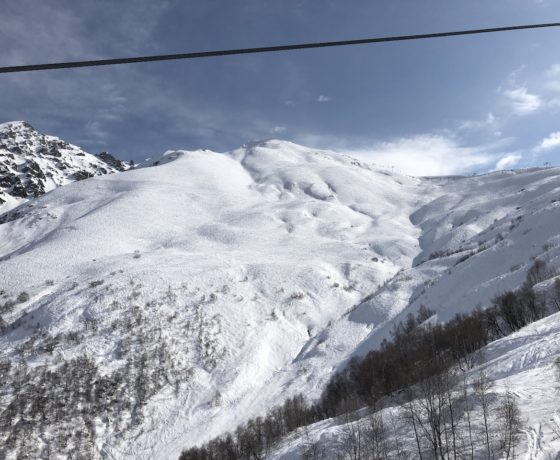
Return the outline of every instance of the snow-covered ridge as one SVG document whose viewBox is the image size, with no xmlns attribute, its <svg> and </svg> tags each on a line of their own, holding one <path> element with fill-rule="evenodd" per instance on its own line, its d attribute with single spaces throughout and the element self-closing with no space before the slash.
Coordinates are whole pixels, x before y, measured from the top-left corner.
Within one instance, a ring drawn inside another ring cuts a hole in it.
<svg viewBox="0 0 560 460">
<path fill-rule="evenodd" d="M 31 198 L 35 198 L 55 188 L 71 182 L 85 179 L 90 177 L 122 171 L 129 168 L 129 164 L 116 159 L 105 151 L 97 157 L 86 152 L 74 145 L 69 144 L 54 136 L 40 134 L 28 123 L 21 121 L 0 124 L 0 214 Z"/>
<path fill-rule="evenodd" d="M 557 266 L 560 253 L 560 170 L 550 169 L 465 178 L 419 179 L 382 172 L 349 157 L 274 140 L 247 145 L 231 152 L 175 151 L 166 153 L 159 165 L 74 183 L 58 188 L 9 213 L 0 228 L 0 306 L 13 300 L 0 314 L 7 327 L 0 337 L 0 360 L 25 361 L 30 369 L 45 364 L 53 369 L 74 357 L 86 355 L 96 362 L 98 375 L 116 380 L 121 369 L 144 386 L 119 386 L 119 401 L 134 401 L 142 394 L 142 405 L 118 408 L 119 415 L 91 413 L 96 422 L 95 455 L 116 458 L 176 458 L 181 449 L 235 428 L 239 424 L 302 390 L 313 399 L 333 372 L 353 355 L 365 353 L 386 337 L 393 323 L 424 304 L 437 312 L 434 320 L 445 320 L 460 312 L 486 305 L 495 294 L 518 287 L 534 257 L 544 258 L 550 266 Z"/>
</svg>

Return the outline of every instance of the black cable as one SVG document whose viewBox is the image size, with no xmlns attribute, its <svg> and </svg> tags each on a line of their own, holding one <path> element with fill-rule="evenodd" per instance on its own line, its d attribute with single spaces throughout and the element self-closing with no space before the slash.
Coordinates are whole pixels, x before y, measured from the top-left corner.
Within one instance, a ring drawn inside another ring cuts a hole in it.
<svg viewBox="0 0 560 460">
<path fill-rule="evenodd" d="M 402 41 L 469 35 L 521 30 L 559 27 L 560 23 L 544 23 L 538 24 L 467 30 L 413 35 L 395 36 L 338 41 L 322 42 L 264 47 L 208 51 L 187 53 L 124 58 L 78 61 L 57 63 L 13 66 L 0 67 L 0 73 L 8 73 L 45 70 L 114 65 L 147 62 L 201 58 L 236 55 L 275 52 L 294 50 L 343 46 Z"/>
</svg>

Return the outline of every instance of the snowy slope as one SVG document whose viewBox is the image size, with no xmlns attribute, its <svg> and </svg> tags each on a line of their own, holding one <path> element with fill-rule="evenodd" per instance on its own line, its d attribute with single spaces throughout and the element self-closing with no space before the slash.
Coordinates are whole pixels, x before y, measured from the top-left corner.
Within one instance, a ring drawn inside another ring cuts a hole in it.
<svg viewBox="0 0 560 460">
<path fill-rule="evenodd" d="M 67 143 L 56 137 L 38 133 L 32 126 L 25 122 L 19 121 L 0 124 L 0 214 L 9 210 L 27 200 L 41 195 L 59 186 L 75 181 L 98 175 L 112 173 L 128 169 L 129 165 L 104 152 L 97 157 L 85 152 L 78 147 Z"/>
<path fill-rule="evenodd" d="M 530 325 L 515 333 L 490 344 L 479 353 L 479 363 L 464 376 L 469 387 L 483 372 L 494 384 L 488 393 L 491 402 L 490 423 L 490 440 L 496 447 L 500 434 L 496 411 L 499 399 L 508 391 L 512 393 L 519 406 L 522 423 L 519 444 L 515 449 L 516 458 L 539 460 L 556 459 L 560 450 L 560 413 L 558 409 L 560 397 L 555 362 L 560 356 L 560 314 L 558 313 Z M 367 424 L 367 410 L 362 410 L 348 421 L 343 418 L 322 421 L 295 433 L 282 442 L 268 460 L 299 460 L 312 443 L 318 442 L 326 458 L 336 458 L 337 453 L 346 452 L 344 446 L 345 438 L 352 429 L 356 430 L 358 423 Z M 416 447 L 414 435 L 406 419 L 406 413 L 402 406 L 390 405 L 380 412 L 389 429 L 389 439 L 396 433 L 401 449 L 416 455 Z M 476 458 L 485 458 L 482 411 L 478 399 L 469 388 L 468 404 L 470 404 L 474 439 L 480 450 L 476 450 Z M 397 458 L 393 440 L 388 440 L 388 452 L 392 458 Z M 468 459 L 470 452 L 468 448 L 462 450 Z M 361 422 L 352 421 L 361 417 Z"/>
<path fill-rule="evenodd" d="M 517 289 L 525 279 L 526 271 L 537 257 L 554 267 L 560 267 L 560 171 L 555 169 L 498 172 L 479 177 L 440 179 L 432 180 L 440 191 L 440 196 L 411 214 L 411 219 L 423 232 L 419 240 L 422 250 L 415 259 L 413 266 L 402 272 L 370 300 L 359 306 L 351 316 L 354 321 L 368 320 L 381 310 L 388 312 L 378 320 L 378 326 L 363 345 L 364 350 L 377 346 L 391 327 L 390 322 L 383 324 L 386 319 L 403 319 L 409 312 L 415 314 L 423 303 L 436 311 L 438 320 L 448 321 L 457 313 L 470 311 L 478 306 L 487 306 L 492 298 L 505 291 Z M 392 294 L 394 290 L 399 293 L 397 298 Z"/>
<path fill-rule="evenodd" d="M 52 365 L 87 353 L 97 361 L 99 375 L 108 375 L 130 364 L 136 373 L 152 375 L 140 422 L 124 410 L 123 430 L 115 431 L 110 417 L 98 419 L 94 452 L 106 458 L 176 458 L 183 447 L 201 443 L 301 391 L 315 398 L 335 368 L 353 355 L 365 353 L 386 337 L 393 321 L 425 304 L 434 309 L 442 320 L 487 303 L 495 294 L 520 284 L 533 255 L 558 265 L 560 170 L 554 169 L 495 174 L 473 178 L 418 179 L 384 173 L 348 157 L 277 141 L 250 144 L 225 154 L 206 151 L 167 152 L 159 165 L 66 185 L 6 214 L 0 230 L 0 298 L 15 299 L 22 290 L 31 297 L 0 313 L 8 327 L 0 340 L 1 360 Z M 33 352 L 47 337 L 60 337 L 52 353 Z M 75 332 L 82 334 L 79 343 L 66 338 Z M 472 252 L 472 256 L 455 266 L 460 258 Z M 165 369 L 165 377 L 158 377 L 157 369 Z"/>
<path fill-rule="evenodd" d="M 407 218 L 416 205 L 419 180 L 386 176 L 348 157 L 313 151 L 287 143 L 271 142 L 252 146 L 227 154 L 200 151 L 179 153 L 177 160 L 163 165 L 93 179 L 63 187 L 35 200 L 34 206 L 6 214 L 9 222 L 0 226 L 1 286 L 14 298 L 23 289 L 32 296 L 30 303 L 21 305 L 53 335 L 83 329 L 84 317 L 98 319 L 100 331 L 126 312 L 133 295 L 148 316 L 154 314 L 144 305 L 152 301 L 161 304 L 157 319 L 180 365 L 192 367 L 193 376 L 175 399 L 170 388 L 165 388 L 148 406 L 147 426 L 134 442 L 121 447 L 116 439 L 109 438 L 104 450 L 125 456 L 174 457 L 187 442 L 194 442 L 233 427 L 239 421 L 240 407 L 249 414 L 261 410 L 282 392 L 282 383 L 305 371 L 294 360 L 323 329 L 403 267 L 409 266 L 418 250 L 418 230 Z M 94 350 L 102 367 L 126 331 L 110 334 L 92 334 L 80 348 Z M 3 337 L 4 357 L 12 356 L 11 348 L 26 336 L 25 325 Z M 356 325 L 356 338 L 348 337 L 350 349 L 368 327 Z M 19 306 L 4 318 L 9 324 L 21 315 Z M 253 401 L 255 392 L 270 388 L 258 405 Z M 89 283 L 104 279 L 102 286 L 89 288 Z M 65 357 L 79 351 L 64 348 Z M 115 313 L 114 302 L 125 306 Z M 155 327 L 152 320 L 145 328 Z"/>
</svg>

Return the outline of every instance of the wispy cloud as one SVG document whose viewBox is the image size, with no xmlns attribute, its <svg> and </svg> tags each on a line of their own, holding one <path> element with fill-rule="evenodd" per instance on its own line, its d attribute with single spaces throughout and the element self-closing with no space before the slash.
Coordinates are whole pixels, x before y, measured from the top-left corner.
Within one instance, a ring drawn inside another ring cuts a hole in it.
<svg viewBox="0 0 560 460">
<path fill-rule="evenodd" d="M 137 54 L 139 50 L 154 49 L 153 41 L 147 39 L 159 22 L 163 10 L 161 4 L 154 6 L 148 0 L 139 2 L 123 14 L 123 7 L 117 3 L 107 2 L 86 2 L 78 6 L 68 2 L 66 6 L 58 8 L 44 2 L 23 0 L 6 5 L 0 18 L 0 41 L 11 44 L 6 49 L 5 64 L 24 64 L 104 57 L 129 53 Z M 138 76 L 141 68 L 123 66 L 96 70 L 84 69 L 65 72 L 59 71 L 5 75 L 4 86 L 11 89 L 3 96 L 2 119 L 24 118 L 36 125 L 37 129 L 66 137 L 71 132 L 67 140 L 86 143 L 88 149 L 95 149 L 106 142 L 112 129 L 118 130 L 117 126 L 143 98 Z M 89 18 L 103 13 L 103 21 L 114 34 L 95 34 Z"/>
<path fill-rule="evenodd" d="M 546 73 L 547 80 L 545 84 L 545 88 L 552 91 L 556 92 L 560 92 L 560 64 L 556 64 L 551 66 L 549 70 Z"/>
<path fill-rule="evenodd" d="M 500 130 L 501 122 L 500 118 L 491 112 L 488 112 L 485 118 L 474 120 L 459 120 L 457 123 L 455 128 L 456 132 L 464 134 L 490 134 L 494 137 L 500 137 L 502 134 Z"/>
<path fill-rule="evenodd" d="M 136 53 L 154 48 L 154 41 L 150 39 L 162 15 L 165 11 L 167 2 L 154 2 L 147 0 L 137 1 L 134 7 L 128 7 L 117 2 L 100 1 L 96 2 L 66 2 L 64 7 L 57 7 L 48 2 L 38 2 L 30 0 L 22 0 L 4 5 L 0 17 L 0 40 L 10 44 L 4 51 L 5 64 L 24 64 L 62 60 L 94 58 L 110 56 L 113 52 L 122 53 Z M 89 19 L 101 15 L 111 34 L 93 34 Z"/>
<path fill-rule="evenodd" d="M 495 151 L 503 145 L 497 144 L 482 146 L 471 146 L 463 145 L 451 135 L 433 134 L 422 134 L 387 141 L 366 143 L 357 146 L 350 141 L 332 136 L 308 135 L 302 136 L 298 141 L 307 145 L 334 150 L 373 164 L 383 169 L 394 170 L 404 174 L 415 176 L 427 176 L 465 174 L 472 172 L 484 170 L 488 171 L 494 169 L 497 162 L 507 154 Z"/>
<path fill-rule="evenodd" d="M 495 160 L 496 156 L 485 152 L 483 148 L 461 146 L 454 139 L 438 135 L 420 135 L 415 137 L 403 138 L 374 145 L 370 151 L 355 152 L 351 154 L 357 154 L 364 159 L 368 158 L 372 161 L 386 166 L 390 165 L 407 174 L 419 176 L 428 175 L 442 175 L 459 174 L 490 166 Z"/>
<path fill-rule="evenodd" d="M 518 115 L 527 115 L 534 112 L 539 109 L 542 105 L 541 99 L 538 95 L 529 93 L 528 89 L 524 85 L 513 89 L 501 90 L 502 93 L 508 100 L 514 113 Z"/>
<path fill-rule="evenodd" d="M 497 170 L 501 170 L 511 168 L 519 163 L 519 162 L 522 158 L 522 154 L 509 154 L 499 159 L 496 164 L 494 169 Z"/>
<path fill-rule="evenodd" d="M 549 134 L 548 136 L 541 140 L 541 142 L 536 146 L 535 151 L 539 152 L 548 151 L 560 147 L 560 130 Z"/>
<path fill-rule="evenodd" d="M 85 132 L 89 135 L 96 141 L 101 144 L 104 144 L 109 134 L 103 126 L 103 123 L 97 120 L 94 120 L 87 123 L 85 127 Z"/>
<path fill-rule="evenodd" d="M 319 95 L 317 99 L 317 102 L 321 103 L 325 103 L 330 101 L 332 99 L 328 96 L 324 95 Z"/>
<path fill-rule="evenodd" d="M 551 77 L 560 77 L 560 64 L 555 64 L 550 67 L 551 68 L 547 71 L 547 75 Z"/>
</svg>

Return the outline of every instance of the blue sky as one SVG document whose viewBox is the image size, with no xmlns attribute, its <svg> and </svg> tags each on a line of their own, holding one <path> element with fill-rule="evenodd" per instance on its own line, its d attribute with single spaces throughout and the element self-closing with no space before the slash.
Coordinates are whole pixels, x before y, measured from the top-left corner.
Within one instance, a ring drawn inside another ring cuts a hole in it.
<svg viewBox="0 0 560 460">
<path fill-rule="evenodd" d="M 219 151 L 231 150 L 252 139 L 282 138 L 313 147 L 334 149 L 409 174 L 450 174 L 560 163 L 560 29 L 553 29 L 328 49 L 99 68 L 0 75 L 0 121 L 27 120 L 40 131 L 57 135 L 94 153 L 107 150 L 123 158 L 139 161 L 169 149 L 208 148 Z M 320 0 L 92 1 L 20 1 L 4 2 L 0 23 L 0 65 L 9 65 L 220 49 L 440 31 L 531 23 L 560 21 L 560 2 L 553 0 L 368 0 Z"/>
</svg>

